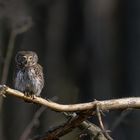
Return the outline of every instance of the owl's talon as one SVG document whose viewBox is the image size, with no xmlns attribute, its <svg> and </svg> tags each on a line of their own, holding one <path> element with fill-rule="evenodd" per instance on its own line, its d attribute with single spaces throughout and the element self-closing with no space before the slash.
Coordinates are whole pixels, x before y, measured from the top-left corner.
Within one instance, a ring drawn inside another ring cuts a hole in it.
<svg viewBox="0 0 140 140">
<path fill-rule="evenodd" d="M 24 95 L 31 98 L 31 99 L 35 99 L 35 95 L 28 93 L 30 92 L 25 92 Z"/>
<path fill-rule="evenodd" d="M 31 98 L 34 99 L 35 99 L 35 95 L 31 95 Z"/>
<path fill-rule="evenodd" d="M 7 96 L 5 95 L 7 87 L 4 85 L 0 85 L 0 96 L 5 97 Z"/>
<path fill-rule="evenodd" d="M 29 92 L 25 92 L 24 95 L 24 96 L 29 97 L 33 100 L 34 98 L 35 100 L 35 95 L 30 94 Z M 25 102 L 29 103 L 33 103 L 31 101 L 27 101 L 25 98 Z"/>
<path fill-rule="evenodd" d="M 30 96 L 29 92 L 25 92 L 24 95 L 26 96 Z"/>
</svg>

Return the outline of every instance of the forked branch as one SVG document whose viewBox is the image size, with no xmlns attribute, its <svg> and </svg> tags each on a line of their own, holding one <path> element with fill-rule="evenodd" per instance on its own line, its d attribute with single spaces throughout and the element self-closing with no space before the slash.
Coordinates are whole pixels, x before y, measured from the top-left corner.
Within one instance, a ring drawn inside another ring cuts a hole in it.
<svg viewBox="0 0 140 140">
<path fill-rule="evenodd" d="M 49 131 L 41 136 L 34 138 L 38 140 L 53 140 L 58 138 L 64 135 L 69 132 L 74 128 L 76 127 L 80 127 L 81 123 L 87 119 L 90 116 L 94 115 L 98 108 L 98 114 L 100 114 L 99 110 L 100 111 L 115 110 L 119 109 L 138 108 L 140 109 L 140 97 L 123 98 L 117 99 L 113 99 L 101 101 L 94 100 L 94 101 L 86 103 L 73 104 L 65 105 L 56 103 L 49 100 L 44 99 L 40 97 L 34 97 L 34 98 L 27 96 L 24 95 L 24 93 L 8 87 L 4 85 L 0 85 L 0 94 L 4 96 L 10 95 L 18 98 L 24 100 L 34 103 L 39 104 L 43 106 L 45 106 L 52 110 L 62 112 L 79 112 L 76 117 L 73 117 L 64 124 L 53 129 L 54 130 Z M 98 136 L 98 140 L 109 139 L 110 139 L 109 136 L 106 136 L 107 133 L 103 133 L 105 132 L 104 128 L 102 128 L 101 133 L 103 137 L 99 138 Z M 100 118 L 101 118 L 99 115 L 97 116 Z M 100 123 L 101 123 L 101 119 L 100 119 Z M 94 136 L 96 135 L 94 134 L 93 134 Z"/>
</svg>

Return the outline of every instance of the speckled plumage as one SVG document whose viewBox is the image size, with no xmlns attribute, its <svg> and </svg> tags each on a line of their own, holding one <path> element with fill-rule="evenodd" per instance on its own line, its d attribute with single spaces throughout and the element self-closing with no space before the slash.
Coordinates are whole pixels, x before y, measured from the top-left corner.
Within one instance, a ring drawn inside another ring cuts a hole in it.
<svg viewBox="0 0 140 140">
<path fill-rule="evenodd" d="M 15 58 L 16 65 L 16 69 L 14 79 L 14 83 L 15 89 L 16 89 L 25 93 L 25 95 L 32 96 L 37 95 L 35 96 L 39 96 L 41 92 L 44 85 L 43 71 L 42 66 L 38 64 L 38 57 L 36 53 L 31 51 L 21 51 L 19 52 L 18 52 Z"/>
</svg>

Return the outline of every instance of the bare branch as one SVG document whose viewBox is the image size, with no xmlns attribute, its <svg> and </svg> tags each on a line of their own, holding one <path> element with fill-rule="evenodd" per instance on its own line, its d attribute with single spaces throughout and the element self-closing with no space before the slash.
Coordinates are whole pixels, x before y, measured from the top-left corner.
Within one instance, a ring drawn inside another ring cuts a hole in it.
<svg viewBox="0 0 140 140">
<path fill-rule="evenodd" d="M 102 129 L 102 131 L 107 139 L 109 140 L 113 140 L 109 135 L 103 124 L 101 114 L 98 106 L 97 105 L 96 112 L 97 110 L 97 115 L 101 129 Z"/>
<path fill-rule="evenodd" d="M 90 134 L 91 139 L 103 140 L 107 140 L 107 139 L 104 135 L 102 129 L 100 128 L 96 125 L 92 123 L 87 120 L 83 121 L 78 127 L 78 128 L 83 131 L 81 132 L 82 134 L 84 130 L 85 134 L 86 132 L 89 136 Z M 68 119 L 70 117 L 74 117 L 78 114 L 74 113 L 68 113 L 64 112 L 64 114 L 67 118 Z M 95 115 L 97 113 L 95 112 L 94 112 Z M 92 114 L 93 116 L 93 112 Z"/>
<path fill-rule="evenodd" d="M 15 32 L 12 31 L 10 37 L 10 39 L 8 45 L 6 56 L 4 61 L 4 65 L 2 73 L 2 77 L 1 82 L 2 84 L 6 84 L 9 70 L 10 65 L 12 56 L 13 53 L 15 40 L 16 36 Z"/>
<path fill-rule="evenodd" d="M 33 129 L 39 125 L 39 118 L 46 109 L 46 107 L 42 106 L 42 108 L 41 106 L 39 110 L 38 108 L 38 110 L 35 114 L 32 120 L 29 124 L 25 129 L 23 133 L 20 138 L 20 140 L 27 140 L 32 132 L 33 132 Z"/>
<path fill-rule="evenodd" d="M 39 126 L 40 122 L 40 120 L 39 120 L 41 115 L 44 113 L 47 108 L 48 107 L 42 106 L 41 106 L 34 115 L 31 121 L 27 126 L 23 132 L 20 138 L 20 140 L 25 140 L 29 139 L 30 136 L 33 131 Z M 53 97 L 52 100 L 55 101 L 59 98 L 56 97 Z"/>
<path fill-rule="evenodd" d="M 67 119 L 69 120 L 62 125 L 60 125 L 56 127 L 51 130 L 50 130 L 47 132 L 40 136 L 38 136 L 32 139 L 33 140 L 55 140 L 60 139 L 58 138 L 72 131 L 73 129 L 77 127 L 92 114 L 92 111 L 90 110 L 88 111 L 87 109 L 87 111 L 79 113 L 79 114 L 69 119 Z"/>
<path fill-rule="evenodd" d="M 32 24 L 33 24 L 31 18 L 27 18 L 27 24 L 23 26 L 22 25 L 19 29 L 17 28 L 12 27 L 12 31 L 11 32 L 9 41 L 7 49 L 6 56 L 4 62 L 4 66 L 2 71 L 2 75 L 1 82 L 2 84 L 6 84 L 9 70 L 10 65 L 13 52 L 14 48 L 15 41 L 17 36 L 18 35 L 25 32 L 30 28 L 31 28 Z"/>
<path fill-rule="evenodd" d="M 96 110 L 96 106 L 98 105 L 99 109 L 103 111 L 110 110 L 124 109 L 131 108 L 140 108 L 140 97 L 123 98 L 119 99 L 115 99 L 100 101 L 94 100 L 96 101 L 85 103 L 74 104 L 66 105 L 60 104 L 53 102 L 49 100 L 49 101 L 44 99 L 40 97 L 35 97 L 34 99 L 30 97 L 25 96 L 22 92 L 18 91 L 3 85 L 0 85 L 0 90 L 2 89 L 5 91 L 0 91 L 4 94 L 7 95 L 11 95 L 21 99 L 25 100 L 42 105 L 46 106 L 51 109 L 55 111 L 64 112 L 84 111 L 87 110 Z"/>
<path fill-rule="evenodd" d="M 78 128 L 80 128 L 82 131 L 83 129 L 86 130 L 87 134 L 89 134 L 93 140 L 107 140 L 107 139 L 104 135 L 101 129 L 96 125 L 86 120 L 82 122 Z"/>
<path fill-rule="evenodd" d="M 132 108 L 128 108 L 128 109 L 122 111 L 120 115 L 119 114 L 119 118 L 118 116 L 112 125 L 111 128 L 111 132 L 115 131 L 115 130 L 125 119 L 129 114 L 130 116 L 130 112 L 131 114 L 133 110 Z"/>
<path fill-rule="evenodd" d="M 80 112 L 74 117 L 73 117 L 64 124 L 57 127 L 50 131 L 49 131 L 41 136 L 39 136 L 37 140 L 55 140 L 71 131 L 76 127 L 79 127 L 81 123 L 87 119 L 87 118 L 95 113 L 96 110 L 97 112 L 97 106 L 98 108 L 98 112 L 101 111 L 113 110 L 122 109 L 136 108 L 140 108 L 140 97 L 124 98 L 119 99 L 115 99 L 100 101 L 95 100 L 92 102 L 75 104 L 65 105 L 56 103 L 49 100 L 46 100 L 40 97 L 34 97 L 34 98 L 26 96 L 21 92 L 8 87 L 4 85 L 0 85 L 0 95 L 9 95 L 14 96 L 20 99 L 29 101 L 33 103 L 39 104 L 47 107 L 55 111 L 64 112 L 72 112 L 76 111 Z M 103 134 L 103 131 L 100 132 Z M 103 128 L 102 128 L 103 130 L 105 129 Z M 108 138 L 107 136 L 106 138 Z"/>
</svg>

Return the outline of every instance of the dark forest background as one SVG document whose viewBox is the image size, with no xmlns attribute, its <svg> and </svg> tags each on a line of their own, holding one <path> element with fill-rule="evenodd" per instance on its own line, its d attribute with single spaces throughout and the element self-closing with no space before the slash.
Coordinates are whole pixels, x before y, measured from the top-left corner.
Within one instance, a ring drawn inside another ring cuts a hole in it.
<svg viewBox="0 0 140 140">
<path fill-rule="evenodd" d="M 42 97 L 50 99 L 57 96 L 57 102 L 66 104 L 93 101 L 95 99 L 100 100 L 140 95 L 140 1 L 136 0 L 63 0 L 0 0 L 0 75 L 1 83 L 13 87 L 13 75 L 15 66 L 14 59 L 16 52 L 22 50 L 31 50 L 36 52 L 39 57 L 39 63 L 44 67 L 45 83 L 45 87 L 42 93 Z M 8 96 L 6 99 L 0 98 L 0 140 L 19 140 L 26 127 L 32 119 L 39 106 L 32 104 L 28 104 L 21 100 Z M 127 115 L 122 115 L 122 111 L 118 111 L 105 113 L 104 121 L 106 128 L 112 131 L 111 136 L 116 140 L 134 140 L 139 139 L 140 135 L 140 112 L 139 110 L 127 111 Z M 64 122 L 64 116 L 60 113 L 53 112 L 47 109 L 40 117 L 40 124 L 32 134 L 31 137 L 36 135 L 41 134 L 52 127 Z M 64 140 L 77 140 L 79 136 L 80 132 L 76 130 L 62 138 Z M 10 55 L 8 72 L 8 77 L 4 77 L 3 73 L 6 57 Z M 122 116 L 125 117 L 116 125 L 117 120 Z M 96 118 L 93 117 L 92 122 L 96 122 Z"/>
</svg>

